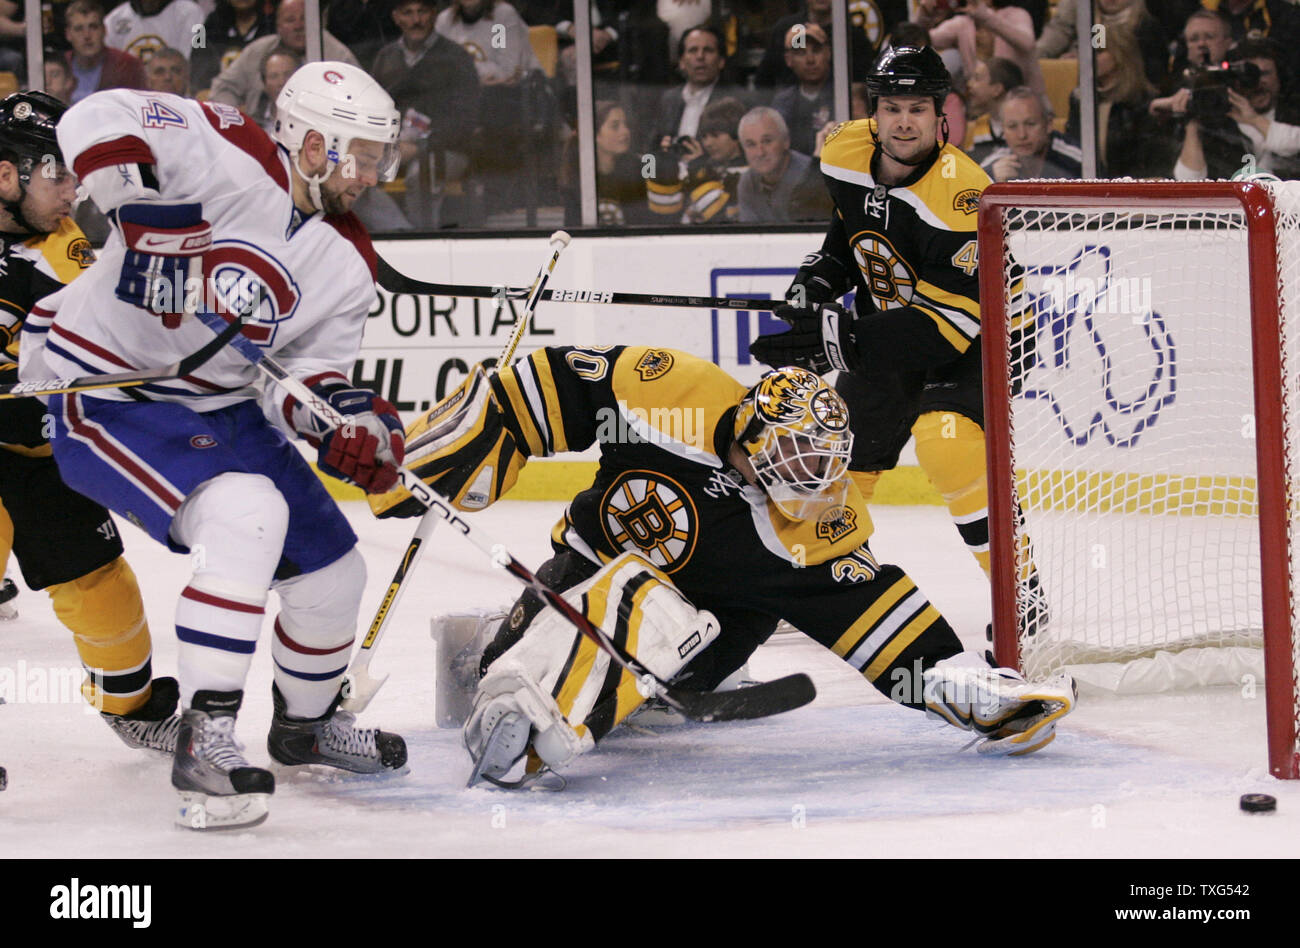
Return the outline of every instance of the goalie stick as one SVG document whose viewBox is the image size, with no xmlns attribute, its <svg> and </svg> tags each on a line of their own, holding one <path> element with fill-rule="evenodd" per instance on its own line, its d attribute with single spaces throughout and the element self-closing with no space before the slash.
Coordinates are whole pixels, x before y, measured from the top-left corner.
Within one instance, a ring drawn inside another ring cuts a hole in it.
<svg viewBox="0 0 1300 948">
<path fill-rule="evenodd" d="M 815 689 L 808 675 L 799 673 L 732 692 L 692 692 L 671 686 L 655 676 L 633 656 L 594 625 L 579 610 L 543 582 L 504 547 L 470 525 L 453 508 L 449 499 L 424 483 L 411 469 L 401 466 L 397 470 L 401 482 L 417 501 L 451 526 L 554 609 L 623 668 L 642 681 L 643 693 L 649 691 L 690 719 L 705 722 L 760 718 L 801 707 L 815 698 Z M 229 340 L 232 347 L 324 423 L 337 427 L 347 424 L 348 419 L 247 338 L 237 334 Z M 202 310 L 196 315 L 216 332 L 224 328 L 225 317 Z"/>
<path fill-rule="evenodd" d="M 647 294 L 585 289 L 579 290 L 547 289 L 541 296 L 542 300 L 557 302 L 741 310 L 773 311 L 775 306 L 786 305 L 782 299 L 734 297 L 713 297 L 671 294 Z M 378 284 L 388 292 L 397 293 L 470 298 L 516 300 L 527 298 L 531 288 L 515 287 L 432 283 L 419 280 L 401 273 L 380 257 L 378 261 Z"/>
<path fill-rule="evenodd" d="M 193 353 L 168 366 L 125 372 L 39 380 L 30 380 L 0 384 L 0 400 L 73 393 L 111 388 L 131 388 L 184 377 L 195 371 L 225 347 L 246 322 L 247 317 L 241 314 L 223 327 L 221 333 Z"/>
<path fill-rule="evenodd" d="M 406 586 L 406 581 L 418 562 L 427 541 L 438 521 L 433 511 L 429 508 L 422 517 L 406 549 L 357 653 L 352 660 L 344 680 L 342 708 L 357 715 L 366 708 L 389 676 L 375 677 L 370 674 L 369 666 L 374 650 L 381 639 L 390 616 L 397 605 Z M 551 254 L 548 261 L 540 268 L 530 288 L 526 304 L 497 361 L 499 367 L 509 363 L 526 329 L 547 282 L 557 263 L 560 255 L 572 239 L 565 231 L 556 231 L 549 240 Z M 498 312 L 504 301 L 498 298 Z"/>
</svg>

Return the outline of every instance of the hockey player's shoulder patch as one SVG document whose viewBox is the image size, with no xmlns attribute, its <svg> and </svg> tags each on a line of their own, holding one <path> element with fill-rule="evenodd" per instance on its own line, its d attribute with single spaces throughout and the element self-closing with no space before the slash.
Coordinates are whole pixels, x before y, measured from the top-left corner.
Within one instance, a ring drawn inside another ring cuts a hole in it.
<svg viewBox="0 0 1300 948">
<path fill-rule="evenodd" d="M 26 242 L 26 247 L 39 255 L 38 267 L 63 284 L 69 283 L 95 262 L 95 255 L 91 244 L 77 225 L 69 218 L 64 218 L 55 231 L 47 235 L 33 238 Z"/>
<path fill-rule="evenodd" d="M 713 437 L 721 416 L 738 402 L 746 389 L 716 364 L 686 352 L 659 347 L 631 346 L 623 350 L 614 366 L 612 384 L 614 400 L 628 413 L 649 427 L 660 445 L 677 444 L 680 448 L 674 452 L 714 466 L 720 463 L 714 452 Z"/>
<path fill-rule="evenodd" d="M 822 149 L 821 168 L 823 172 L 834 177 L 842 177 L 844 172 L 860 175 L 869 174 L 871 156 L 874 146 L 872 137 L 873 119 L 865 119 L 841 123 L 826 139 Z"/>
<path fill-rule="evenodd" d="M 672 351 L 665 349 L 647 349 L 636 363 L 635 370 L 642 381 L 652 381 L 661 377 L 671 370 L 675 361 Z"/>
<path fill-rule="evenodd" d="M 928 172 L 909 189 L 917 200 L 910 203 L 922 205 L 917 209 L 931 225 L 954 231 L 975 230 L 980 195 L 990 182 L 986 172 L 968 156 L 954 145 L 948 143 L 942 150 Z"/>
</svg>

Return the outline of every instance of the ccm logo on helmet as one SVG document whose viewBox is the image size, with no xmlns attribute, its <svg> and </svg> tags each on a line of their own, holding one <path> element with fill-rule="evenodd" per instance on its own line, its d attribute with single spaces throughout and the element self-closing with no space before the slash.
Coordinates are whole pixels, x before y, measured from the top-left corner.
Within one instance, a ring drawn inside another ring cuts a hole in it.
<svg viewBox="0 0 1300 948">
<path fill-rule="evenodd" d="M 326 81 L 332 84 L 341 84 L 344 80 L 344 76 L 338 72 L 333 70 L 329 70 L 324 73 L 322 78 Z"/>
</svg>

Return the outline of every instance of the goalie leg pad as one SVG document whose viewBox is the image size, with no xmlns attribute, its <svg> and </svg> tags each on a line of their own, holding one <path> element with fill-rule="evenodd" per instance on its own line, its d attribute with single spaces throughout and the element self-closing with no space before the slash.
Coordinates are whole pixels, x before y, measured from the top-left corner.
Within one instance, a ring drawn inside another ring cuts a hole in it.
<svg viewBox="0 0 1300 948">
<path fill-rule="evenodd" d="M 493 698 L 511 693 L 516 708 L 532 721 L 534 750 L 551 768 L 558 768 L 590 747 L 646 700 L 645 685 L 610 661 L 609 657 L 553 610 L 546 610 L 536 618 L 523 638 L 490 666 L 479 687 L 475 710 L 466 726 L 465 741 L 473 756 L 486 740 L 483 724 Z M 634 553 L 625 553 L 564 595 L 594 623 L 662 680 L 669 680 L 693 657 L 717 638 L 720 625 L 711 613 L 695 609 L 672 584 L 667 576 Z"/>
<path fill-rule="evenodd" d="M 982 754 L 997 756 L 1021 756 L 1042 749 L 1055 738 L 1055 723 L 1072 711 L 1077 701 L 1077 689 L 1072 678 L 1062 673 L 1037 683 L 1028 683 L 1013 669 L 991 667 L 973 653 L 963 652 L 936 663 L 923 674 L 926 714 L 981 735 L 977 751 Z"/>
<path fill-rule="evenodd" d="M 527 458 L 517 447 L 483 366 L 478 365 L 457 389 L 406 428 L 405 465 L 425 482 L 450 498 L 457 509 L 471 511 L 489 506 L 513 486 Z M 372 509 L 378 517 L 407 517 L 423 515 L 423 509 L 400 484 L 388 493 L 367 496 Z"/>
</svg>

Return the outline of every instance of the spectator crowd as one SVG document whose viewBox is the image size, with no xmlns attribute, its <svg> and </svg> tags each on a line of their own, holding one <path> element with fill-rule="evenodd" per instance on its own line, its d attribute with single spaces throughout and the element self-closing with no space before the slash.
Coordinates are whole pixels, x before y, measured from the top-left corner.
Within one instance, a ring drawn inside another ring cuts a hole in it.
<svg viewBox="0 0 1300 948">
<path fill-rule="evenodd" d="M 822 143 L 835 124 L 832 0 L 578 0 L 590 3 L 597 217 L 601 226 L 824 221 L 830 209 L 817 165 Z M 357 209 L 373 230 L 574 225 L 582 218 L 573 0 L 321 0 L 323 56 L 363 67 L 392 95 L 402 118 L 400 176 Z M 1193 180 L 1256 171 L 1300 179 L 1300 101 L 1295 86 L 1300 59 L 1300 7 L 1284 0 L 1091 0 L 1095 27 L 1082 46 L 1093 58 L 1098 176 Z M 943 111 L 948 137 L 997 180 L 1080 177 L 1083 118 L 1077 80 L 1076 0 L 849 0 L 848 50 L 852 118 L 870 113 L 862 77 L 886 45 L 927 43 L 940 52 L 955 82 Z M 45 90 L 70 104 L 97 90 L 124 86 L 233 104 L 269 129 L 281 86 L 308 54 L 305 0 L 133 0 L 103 7 L 97 0 L 55 0 L 43 8 Z M 25 76 L 23 6 L 15 0 L 0 0 L 0 71 Z"/>
</svg>

